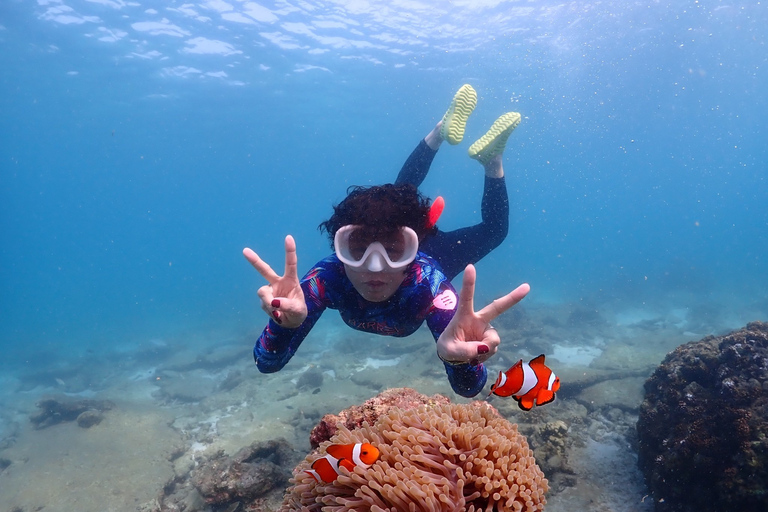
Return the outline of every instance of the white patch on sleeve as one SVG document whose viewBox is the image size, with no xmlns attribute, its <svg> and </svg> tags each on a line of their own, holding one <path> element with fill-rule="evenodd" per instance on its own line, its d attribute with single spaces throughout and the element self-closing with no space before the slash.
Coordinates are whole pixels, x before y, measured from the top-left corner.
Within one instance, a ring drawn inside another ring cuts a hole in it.
<svg viewBox="0 0 768 512">
<path fill-rule="evenodd" d="M 457 303 L 457 297 L 455 293 L 451 290 L 445 290 L 440 294 L 433 300 L 433 304 L 436 308 L 444 310 L 455 310 Z"/>
</svg>

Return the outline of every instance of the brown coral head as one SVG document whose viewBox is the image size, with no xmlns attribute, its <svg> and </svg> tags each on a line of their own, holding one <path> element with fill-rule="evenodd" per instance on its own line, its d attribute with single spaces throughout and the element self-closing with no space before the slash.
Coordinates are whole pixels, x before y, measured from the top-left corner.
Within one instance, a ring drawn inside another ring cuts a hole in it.
<svg viewBox="0 0 768 512">
<path fill-rule="evenodd" d="M 455 404 L 429 405 L 406 411 L 393 407 L 372 426 L 365 423 L 361 428 L 351 431 L 342 426 L 331 440 L 321 445 L 320 454 L 331 443 L 341 444 L 367 442 L 377 447 L 381 453 L 379 460 L 369 468 L 355 467 L 353 471 L 341 470 L 341 475 L 332 483 L 318 483 L 305 471 L 318 455 L 315 451 L 298 465 L 283 503 L 281 511 L 324 511 L 331 512 L 364 511 L 380 512 L 419 511 L 532 511 L 544 510 L 548 482 L 536 462 L 524 436 L 518 432 L 517 426 L 499 416 L 490 406 L 480 403 L 475 405 Z"/>
</svg>

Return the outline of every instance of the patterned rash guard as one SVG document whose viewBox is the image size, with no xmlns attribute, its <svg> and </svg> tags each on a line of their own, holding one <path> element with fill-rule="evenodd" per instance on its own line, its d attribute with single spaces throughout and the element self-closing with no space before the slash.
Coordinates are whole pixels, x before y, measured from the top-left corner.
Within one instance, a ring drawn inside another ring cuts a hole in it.
<svg viewBox="0 0 768 512">
<path fill-rule="evenodd" d="M 317 263 L 301 280 L 301 284 L 308 310 L 308 317 L 297 329 L 283 328 L 271 319 L 254 346 L 254 357 L 258 368 L 263 374 L 279 371 L 291 358 L 326 308 L 338 310 L 345 323 L 356 330 L 388 336 L 403 337 L 413 334 L 425 320 L 436 342 L 455 313 L 455 306 L 447 310 L 441 299 L 457 296 L 455 290 L 435 261 L 420 251 L 413 263 L 409 266 L 402 284 L 391 298 L 381 303 L 367 301 L 361 297 L 345 274 L 344 266 L 334 254 Z M 454 391 L 461 396 L 472 397 L 479 393 L 486 383 L 487 372 L 483 364 L 452 364 L 444 363 L 449 381 Z"/>
</svg>

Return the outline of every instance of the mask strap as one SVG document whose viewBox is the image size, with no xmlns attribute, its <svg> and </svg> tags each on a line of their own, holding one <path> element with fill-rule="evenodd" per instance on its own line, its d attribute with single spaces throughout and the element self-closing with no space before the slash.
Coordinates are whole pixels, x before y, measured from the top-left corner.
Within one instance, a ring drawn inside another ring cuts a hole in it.
<svg viewBox="0 0 768 512">
<path fill-rule="evenodd" d="M 426 228 L 429 229 L 433 228 L 436 224 L 444 209 L 445 202 L 442 196 L 438 196 L 433 202 L 429 209 L 427 216 L 426 223 Z"/>
</svg>

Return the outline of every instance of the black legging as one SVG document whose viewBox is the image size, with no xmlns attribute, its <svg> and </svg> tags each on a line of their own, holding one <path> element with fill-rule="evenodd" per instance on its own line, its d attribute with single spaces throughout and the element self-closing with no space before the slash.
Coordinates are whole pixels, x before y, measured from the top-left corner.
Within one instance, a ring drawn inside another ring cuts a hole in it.
<svg viewBox="0 0 768 512">
<path fill-rule="evenodd" d="M 420 249 L 439 263 L 449 280 L 453 279 L 470 263 L 476 263 L 501 244 L 507 235 L 509 227 L 509 202 L 504 178 L 491 178 L 486 176 L 481 207 L 481 216 L 482 220 L 479 224 L 447 232 L 438 230 L 436 234 L 426 239 L 421 245 Z M 411 184 L 418 188 L 425 178 L 437 151 L 430 148 L 422 139 L 404 164 L 394 184 Z"/>
</svg>

